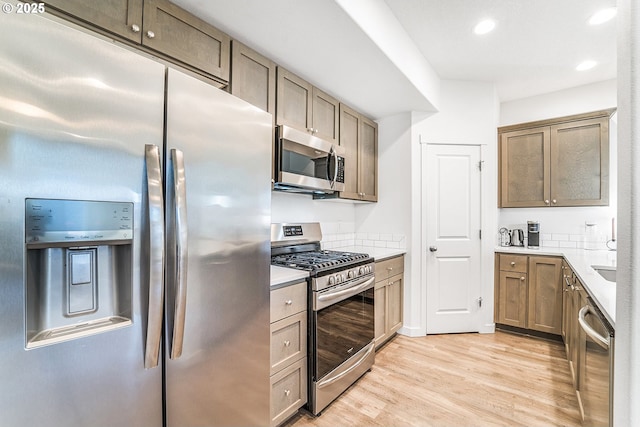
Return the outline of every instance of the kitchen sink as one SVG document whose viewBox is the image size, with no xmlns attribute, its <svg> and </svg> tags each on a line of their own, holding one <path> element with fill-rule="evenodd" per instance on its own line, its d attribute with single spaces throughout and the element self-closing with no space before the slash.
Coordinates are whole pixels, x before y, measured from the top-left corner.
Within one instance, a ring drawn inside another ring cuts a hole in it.
<svg viewBox="0 0 640 427">
<path fill-rule="evenodd" d="M 610 266 L 609 266 L 592 265 L 591 267 L 606 280 L 612 282 L 616 282 L 616 267 Z"/>
</svg>

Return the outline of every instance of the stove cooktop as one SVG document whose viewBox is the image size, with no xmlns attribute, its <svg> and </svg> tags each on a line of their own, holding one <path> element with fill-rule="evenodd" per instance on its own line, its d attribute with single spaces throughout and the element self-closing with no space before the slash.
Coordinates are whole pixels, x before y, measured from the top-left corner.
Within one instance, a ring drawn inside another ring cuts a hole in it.
<svg viewBox="0 0 640 427">
<path fill-rule="evenodd" d="M 368 254 L 358 253 L 323 250 L 312 251 L 274 255 L 271 259 L 271 264 L 279 266 L 304 270 L 312 272 L 327 269 L 333 269 L 344 266 L 346 268 L 369 261 L 370 257 Z"/>
</svg>

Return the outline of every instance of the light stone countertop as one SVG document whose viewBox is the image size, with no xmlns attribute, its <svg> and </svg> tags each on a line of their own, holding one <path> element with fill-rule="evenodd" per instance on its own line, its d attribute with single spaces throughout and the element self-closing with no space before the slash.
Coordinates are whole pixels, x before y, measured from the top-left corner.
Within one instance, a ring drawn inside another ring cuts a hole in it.
<svg viewBox="0 0 640 427">
<path fill-rule="evenodd" d="M 617 252 L 605 250 L 592 250 L 565 248 L 559 248 L 543 247 L 536 249 L 517 247 L 496 247 L 495 252 L 516 254 L 539 255 L 563 256 L 567 262 L 581 281 L 595 302 L 598 307 L 603 313 L 611 325 L 615 328 L 616 310 L 616 283 L 605 280 L 600 274 L 592 268 L 593 265 L 602 266 L 616 267 Z"/>
<path fill-rule="evenodd" d="M 291 284 L 298 283 L 305 280 L 309 276 L 309 272 L 295 269 L 276 266 L 271 265 L 270 276 L 270 285 L 271 289 L 279 287 L 283 287 Z"/>
</svg>

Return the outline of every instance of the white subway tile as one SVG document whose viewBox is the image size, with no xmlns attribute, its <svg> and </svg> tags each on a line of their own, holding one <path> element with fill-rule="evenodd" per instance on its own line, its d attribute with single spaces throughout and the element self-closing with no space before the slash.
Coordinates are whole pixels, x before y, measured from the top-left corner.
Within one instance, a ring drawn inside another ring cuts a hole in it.
<svg viewBox="0 0 640 427">
<path fill-rule="evenodd" d="M 557 241 L 552 240 L 548 241 L 544 241 L 543 243 L 543 246 L 550 247 L 559 247 L 559 242 Z"/>
<path fill-rule="evenodd" d="M 393 239 L 393 235 L 391 234 L 380 234 L 380 240 L 387 241 L 392 241 Z"/>
<path fill-rule="evenodd" d="M 363 240 L 361 239 L 355 239 L 354 244 L 356 246 L 362 246 L 363 244 Z"/>
<path fill-rule="evenodd" d="M 584 241 L 580 241 L 576 242 L 576 247 L 579 249 L 584 249 Z"/>
<path fill-rule="evenodd" d="M 552 233 L 552 240 L 559 241 L 569 241 L 569 234 L 558 234 L 554 233 L 553 235 Z"/>
<path fill-rule="evenodd" d="M 387 242 L 387 248 L 401 249 L 400 248 L 399 242 L 398 242 L 392 241 L 394 242 Z"/>
<path fill-rule="evenodd" d="M 365 238 L 362 242 L 363 246 L 367 246 L 372 247 L 374 246 L 374 241 L 366 239 Z"/>
<path fill-rule="evenodd" d="M 378 233 L 369 233 L 368 235 L 368 239 L 376 241 L 376 240 L 380 240 L 380 234 Z"/>
<path fill-rule="evenodd" d="M 541 239 L 544 240 L 552 240 L 552 234 L 546 233 L 542 234 L 541 235 Z"/>
<path fill-rule="evenodd" d="M 571 241 L 559 241 L 559 247 L 564 248 L 576 248 L 577 246 L 577 242 Z"/>
<path fill-rule="evenodd" d="M 570 237 L 570 241 L 581 242 L 584 240 L 584 235 L 578 234 L 571 234 Z"/>
<path fill-rule="evenodd" d="M 386 247 L 386 243 L 387 242 L 378 240 L 374 242 L 374 246 L 377 247 L 384 248 Z"/>
<path fill-rule="evenodd" d="M 357 233 L 356 234 L 356 239 L 363 240 L 368 238 L 368 234 L 366 233 L 359 232 Z"/>
<path fill-rule="evenodd" d="M 405 237 L 405 235 L 403 234 L 393 234 L 392 236 L 392 240 L 398 242 L 404 239 Z"/>
</svg>

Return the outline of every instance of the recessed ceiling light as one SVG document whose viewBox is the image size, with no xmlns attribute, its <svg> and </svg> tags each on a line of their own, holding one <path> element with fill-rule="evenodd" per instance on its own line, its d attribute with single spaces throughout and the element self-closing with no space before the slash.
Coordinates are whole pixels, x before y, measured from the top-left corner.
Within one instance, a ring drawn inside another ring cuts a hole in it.
<svg viewBox="0 0 640 427">
<path fill-rule="evenodd" d="M 617 7 L 610 7 L 612 8 L 607 8 L 599 11 L 592 15 L 588 22 L 591 25 L 598 25 L 608 21 L 615 17 L 617 12 Z"/>
<path fill-rule="evenodd" d="M 475 34 L 482 35 L 488 33 L 494 29 L 496 25 L 496 22 L 490 19 L 486 19 L 478 23 L 474 28 L 474 32 Z"/>
<path fill-rule="evenodd" d="M 579 64 L 576 68 L 577 71 L 585 71 L 590 69 L 596 66 L 597 64 L 597 62 L 592 60 L 588 60 Z"/>
</svg>

